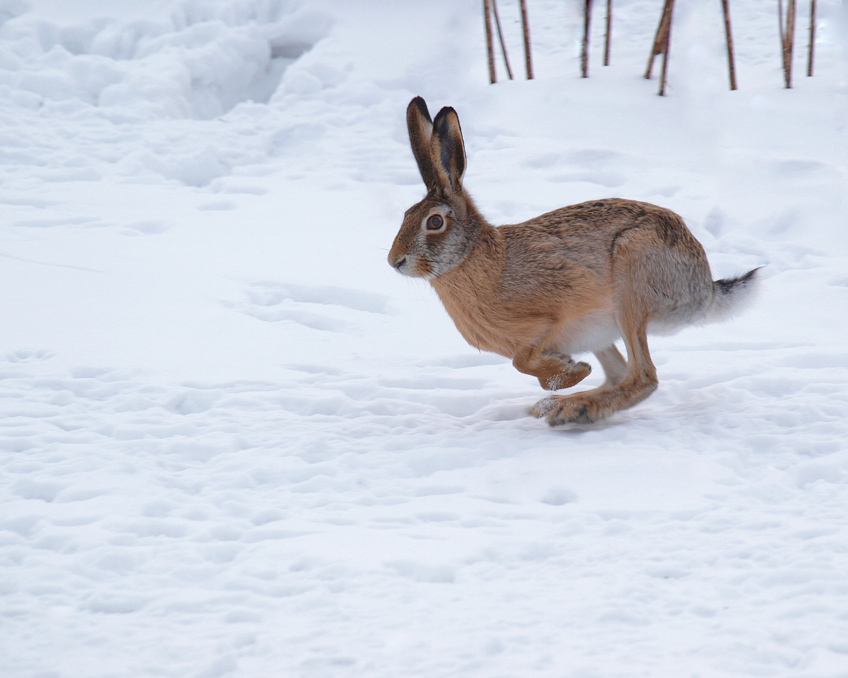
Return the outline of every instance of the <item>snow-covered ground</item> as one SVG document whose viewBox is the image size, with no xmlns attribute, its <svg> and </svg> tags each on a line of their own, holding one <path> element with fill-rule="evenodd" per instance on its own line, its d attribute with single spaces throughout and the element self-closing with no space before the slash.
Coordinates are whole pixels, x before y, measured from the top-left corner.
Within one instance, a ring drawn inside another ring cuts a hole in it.
<svg viewBox="0 0 848 678">
<path fill-rule="evenodd" d="M 677 2 L 667 98 L 642 76 L 660 9 L 660 0 L 616 0 L 612 67 L 601 68 L 602 7 L 594 17 L 590 79 L 579 79 L 580 2 L 528 0 L 537 79 L 522 80 L 517 1 L 500 0 L 516 80 L 488 86 L 479 1 L 282 0 L 2 0 L 0 16 L 0 676 L 14 678 L 175 677 L 576 677 L 848 676 L 848 68 L 844 8 L 837 0 L 820 1 L 815 78 L 804 78 L 808 2 L 800 0 L 794 90 L 783 90 L 775 6 L 756 0 L 731 2 L 740 90 L 728 92 L 720 3 Z M 404 107 L 418 94 L 459 111 L 468 151 L 466 185 L 490 220 L 504 224 L 585 199 L 619 196 L 655 202 L 683 214 L 721 278 L 765 263 L 763 291 L 752 310 L 730 322 L 651 340 L 661 386 L 649 400 L 600 424 L 552 429 L 526 412 L 545 392 L 505 360 L 467 347 L 426 283 L 400 277 L 384 261 L 405 209 L 424 192 L 406 137 Z"/>
</svg>

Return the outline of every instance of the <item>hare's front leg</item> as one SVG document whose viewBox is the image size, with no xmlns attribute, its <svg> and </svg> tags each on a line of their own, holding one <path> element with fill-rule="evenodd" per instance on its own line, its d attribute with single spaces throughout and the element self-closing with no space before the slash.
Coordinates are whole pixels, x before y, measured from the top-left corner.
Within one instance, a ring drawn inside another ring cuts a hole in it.
<svg viewBox="0 0 848 678">
<path fill-rule="evenodd" d="M 542 387 L 548 390 L 556 390 L 573 386 L 581 381 L 591 373 L 591 366 L 584 362 L 575 362 L 570 356 L 541 350 L 540 345 L 534 345 L 523 349 L 514 357 L 513 364 L 518 371 L 537 377 Z"/>
</svg>

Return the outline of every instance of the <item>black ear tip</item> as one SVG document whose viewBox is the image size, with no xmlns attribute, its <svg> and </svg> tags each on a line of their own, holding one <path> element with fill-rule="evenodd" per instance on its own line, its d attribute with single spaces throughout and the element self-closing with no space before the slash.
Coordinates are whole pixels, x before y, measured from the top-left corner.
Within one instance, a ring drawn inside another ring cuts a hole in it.
<svg viewBox="0 0 848 678">
<path fill-rule="evenodd" d="M 457 125 L 459 125 L 459 120 L 458 115 L 453 107 L 446 106 L 439 111 L 434 120 L 434 128 L 442 130 L 451 113 L 456 121 Z"/>
<path fill-rule="evenodd" d="M 410 111 L 414 108 L 418 110 L 418 111 L 426 120 L 431 121 L 431 119 L 427 105 L 424 99 L 420 96 L 415 96 L 410 102 L 408 106 L 408 111 Z"/>
<path fill-rule="evenodd" d="M 454 108 L 450 106 L 446 106 L 439 110 L 436 116 L 436 119 L 441 119 L 445 117 L 452 112 L 456 116 L 456 112 Z"/>
</svg>

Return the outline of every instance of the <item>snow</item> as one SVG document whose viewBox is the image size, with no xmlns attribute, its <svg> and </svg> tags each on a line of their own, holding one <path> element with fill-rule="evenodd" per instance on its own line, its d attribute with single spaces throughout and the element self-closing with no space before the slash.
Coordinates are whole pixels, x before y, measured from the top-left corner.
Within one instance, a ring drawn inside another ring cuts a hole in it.
<svg viewBox="0 0 848 678">
<path fill-rule="evenodd" d="M 499 2 L 516 80 L 488 86 L 479 2 L 471 1 L 104 0 L 0 2 L 0 320 L 0 677 L 512 676 L 627 677 L 848 676 L 848 243 L 848 46 L 843 5 L 820 2 L 815 78 L 804 78 L 808 2 L 800 2 L 793 90 L 783 90 L 774 7 L 747 0 L 731 3 L 740 90 L 728 92 L 719 4 L 677 2 L 666 98 L 641 77 L 660 10 L 651 0 L 617 0 L 611 67 L 601 67 L 602 9 L 594 17 L 589 80 L 579 79 L 580 2 L 529 0 L 536 80 L 523 81 L 517 1 Z M 747 312 L 727 322 L 650 339 L 661 387 L 648 401 L 595 425 L 550 428 L 527 411 L 545 393 L 504 359 L 467 347 L 426 283 L 401 278 L 384 260 L 403 213 L 424 191 L 405 137 L 404 109 L 414 94 L 458 110 L 468 151 L 467 187 L 493 223 L 513 222 L 580 200 L 618 196 L 654 202 L 678 211 L 707 250 L 716 279 L 765 265 L 763 292 Z"/>
</svg>

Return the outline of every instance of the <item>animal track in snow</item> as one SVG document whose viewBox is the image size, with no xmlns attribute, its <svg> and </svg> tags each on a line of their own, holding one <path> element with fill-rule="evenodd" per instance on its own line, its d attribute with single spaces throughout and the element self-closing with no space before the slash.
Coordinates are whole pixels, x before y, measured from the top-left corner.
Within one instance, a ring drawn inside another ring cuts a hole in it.
<svg viewBox="0 0 848 678">
<path fill-rule="evenodd" d="M 140 221 L 127 224 L 126 228 L 129 235 L 158 235 L 164 233 L 170 229 L 170 227 L 166 222 L 157 220 L 150 220 L 148 221 Z"/>
<path fill-rule="evenodd" d="M 88 227 L 104 224 L 101 219 L 93 217 L 72 217 L 68 218 L 37 219 L 21 220 L 13 223 L 14 226 L 25 228 L 47 228 L 77 226 Z"/>
<path fill-rule="evenodd" d="M 547 181 L 558 183 L 586 182 L 610 188 L 621 186 L 627 182 L 626 176 L 621 170 L 627 163 L 627 157 L 619 152 L 603 149 L 583 149 L 562 153 L 545 153 L 526 159 L 522 163 L 525 167 L 548 171 Z"/>
<path fill-rule="evenodd" d="M 17 350 L 7 353 L 0 357 L 0 362 L 17 363 L 31 363 L 45 361 L 53 357 L 55 353 L 45 350 Z"/>
<path fill-rule="evenodd" d="M 794 180 L 810 180 L 812 181 L 831 178 L 837 178 L 840 174 L 839 169 L 829 164 L 813 160 L 793 158 L 784 160 L 772 161 L 768 166 L 772 173 L 778 177 L 787 178 Z"/>
<path fill-rule="evenodd" d="M 198 209 L 202 211 L 228 211 L 237 209 L 237 204 L 233 201 L 220 200 L 205 203 L 198 206 Z"/>
<path fill-rule="evenodd" d="M 381 295 L 348 288 L 328 286 L 305 286 L 283 283 L 260 282 L 251 284 L 246 291 L 247 301 L 240 304 L 228 304 L 246 314 L 267 322 L 289 321 L 314 329 L 328 331 L 347 331 L 355 320 L 355 315 L 349 312 L 381 314 L 389 314 L 388 298 Z"/>
<path fill-rule="evenodd" d="M 476 354 L 472 353 L 465 355 L 455 355 L 432 361 L 422 361 L 418 363 L 420 366 L 427 367 L 431 366 L 438 367 L 446 367 L 455 369 L 459 369 L 502 364 L 509 364 L 510 362 L 507 358 L 494 354 L 481 352 Z"/>
</svg>

